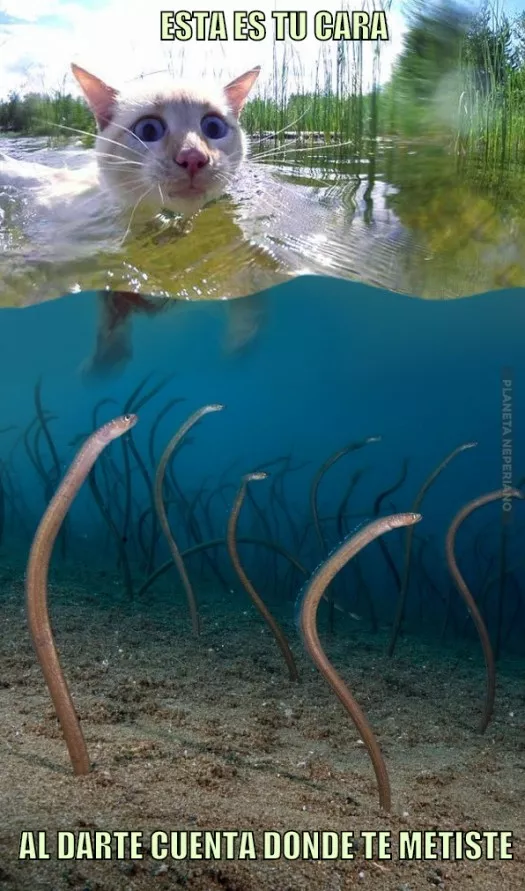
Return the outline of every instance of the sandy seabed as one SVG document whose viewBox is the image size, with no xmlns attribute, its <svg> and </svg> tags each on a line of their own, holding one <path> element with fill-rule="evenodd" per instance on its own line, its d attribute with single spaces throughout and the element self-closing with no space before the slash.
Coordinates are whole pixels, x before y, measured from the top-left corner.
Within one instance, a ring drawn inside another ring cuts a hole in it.
<svg viewBox="0 0 525 891">
<path fill-rule="evenodd" d="M 376 784 L 369 757 L 343 708 L 307 657 L 292 621 L 280 617 L 298 660 L 302 683 L 292 684 L 273 638 L 240 591 L 230 598 L 212 591 L 200 595 L 204 631 L 199 639 L 192 638 L 181 592 L 171 590 L 167 575 L 163 594 L 150 590 L 142 602 L 119 601 L 118 581 L 109 575 L 79 569 L 75 577 L 58 572 L 50 589 L 51 610 L 62 662 L 82 723 L 93 767 L 88 777 L 74 777 L 63 738 L 33 652 L 25 620 L 23 571 L 2 567 L 2 633 L 0 639 L 0 890 L 106 891 L 181 888 L 197 891 L 338 891 L 358 887 L 391 891 L 423 891 L 430 888 L 487 891 L 525 889 L 525 721 L 524 660 L 506 659 L 499 663 L 495 718 L 483 736 L 477 729 L 484 697 L 484 668 L 480 646 L 440 647 L 405 637 L 392 660 L 386 656 L 387 628 L 372 636 L 361 623 L 342 616 L 334 636 L 321 635 L 330 657 L 352 689 L 377 734 L 390 773 L 394 812 L 388 816 L 379 809 Z M 398 833 L 413 830 L 512 831 L 512 859 L 401 861 L 397 856 Z M 253 834 L 258 859 L 154 860 L 150 852 L 151 832 L 238 830 Z M 354 832 L 353 859 L 315 861 L 262 859 L 264 831 Z M 97 832 L 140 831 L 143 859 L 58 860 L 55 848 L 58 830 L 95 839 Z M 46 831 L 50 859 L 38 861 L 17 859 L 22 832 Z M 366 859 L 361 831 L 391 832 L 393 860 Z"/>
</svg>

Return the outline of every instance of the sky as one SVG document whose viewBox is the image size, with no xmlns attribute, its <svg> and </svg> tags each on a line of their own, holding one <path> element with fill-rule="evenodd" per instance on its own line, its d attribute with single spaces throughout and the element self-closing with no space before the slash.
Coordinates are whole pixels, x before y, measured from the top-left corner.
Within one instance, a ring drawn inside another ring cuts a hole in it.
<svg viewBox="0 0 525 891">
<path fill-rule="evenodd" d="M 69 72 L 69 63 L 74 61 L 116 88 L 121 88 L 141 75 L 168 69 L 177 77 L 191 78 L 203 76 L 220 78 L 225 83 L 257 64 L 262 65 L 261 88 L 272 82 L 274 40 L 269 27 L 267 38 L 261 42 L 231 40 L 233 10 L 262 10 L 270 24 L 272 10 L 308 10 L 310 30 L 313 30 L 313 16 L 318 9 L 338 10 L 342 0 L 333 2 L 306 0 L 253 0 L 252 4 L 234 0 L 193 0 L 184 4 L 170 4 L 168 0 L 0 0 L 0 99 L 13 90 L 23 93 L 30 91 L 45 92 L 64 88 L 75 94 L 79 92 Z M 180 9 L 225 11 L 229 40 L 222 42 L 160 42 L 160 10 Z M 320 43 L 310 33 L 305 41 L 279 44 L 279 51 L 288 53 L 289 87 L 307 86 L 321 54 L 333 59 L 337 45 L 333 41 Z M 387 14 L 389 40 L 381 45 L 380 80 L 386 81 L 402 45 L 405 23 L 393 0 L 393 9 Z M 374 43 L 362 43 L 364 84 L 372 79 Z M 350 7 L 358 10 L 363 0 L 359 0 Z M 375 9 L 381 9 L 380 1 L 376 0 Z M 357 51 L 357 44 L 351 44 L 350 49 Z"/>
<path fill-rule="evenodd" d="M 0 0 L 0 98 L 4 98 L 13 90 L 19 92 L 65 90 L 78 95 L 78 88 L 69 71 L 69 65 L 72 60 L 119 90 L 143 75 L 165 70 L 178 78 L 208 77 L 225 83 L 257 64 L 263 66 L 259 86 L 264 90 L 274 83 L 272 57 L 275 45 L 270 26 L 267 38 L 261 42 L 231 40 L 233 14 L 236 9 L 261 9 L 271 25 L 271 10 L 308 10 L 310 32 L 313 28 L 313 16 L 318 9 L 336 10 L 341 8 L 341 0 L 253 0 L 252 4 L 236 0 L 190 0 L 182 6 L 194 10 L 224 11 L 230 40 L 222 42 L 160 42 L 160 11 L 181 8 L 167 0 Z M 279 53 L 287 53 L 288 89 L 309 88 L 318 63 L 324 68 L 328 59 L 333 64 L 337 45 L 334 41 L 320 43 L 310 33 L 305 41 L 278 44 Z M 401 9 L 403 0 L 384 0 L 388 5 L 389 41 L 381 43 L 379 79 L 383 83 L 388 80 L 395 60 L 402 49 L 406 25 Z M 353 44 L 349 52 L 363 51 L 363 89 L 371 83 L 375 43 Z M 381 0 L 358 0 L 349 4 L 351 8 L 381 8 Z M 525 0 L 504 0 L 504 8 L 513 13 L 525 10 Z"/>
</svg>

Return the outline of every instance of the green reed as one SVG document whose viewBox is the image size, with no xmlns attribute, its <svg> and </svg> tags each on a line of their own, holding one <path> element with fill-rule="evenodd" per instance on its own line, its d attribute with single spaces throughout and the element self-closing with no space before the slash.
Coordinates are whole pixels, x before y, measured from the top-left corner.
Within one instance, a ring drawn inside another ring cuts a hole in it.
<svg viewBox="0 0 525 891">
<path fill-rule="evenodd" d="M 364 144 L 382 136 L 442 142 L 461 157 L 495 167 L 521 159 L 525 145 L 525 12 L 509 20 L 497 7 L 486 7 L 474 16 L 449 0 L 441 0 L 422 11 L 420 2 L 408 7 L 404 46 L 386 83 L 380 82 L 381 44 L 376 47 L 371 64 L 370 48 L 358 43 L 341 43 L 332 54 L 322 45 L 315 67 L 314 83 L 302 89 L 293 82 L 297 61 L 290 53 L 280 64 L 274 54 L 274 90 L 262 93 L 247 104 L 243 118 L 246 129 L 253 135 L 275 133 L 284 139 L 283 129 L 305 136 L 314 133 L 350 142 L 349 154 L 361 152 Z"/>
<path fill-rule="evenodd" d="M 394 135 L 436 137 L 450 139 L 450 145 L 459 157 L 481 162 L 486 166 L 497 167 L 519 159 L 522 155 L 525 136 L 525 12 L 510 19 L 496 6 L 487 5 L 473 16 L 452 3 L 441 3 L 423 14 L 418 8 L 409 18 L 410 26 L 405 39 L 405 46 L 382 99 L 392 101 L 390 130 Z"/>
<path fill-rule="evenodd" d="M 315 138 L 334 143 L 345 143 L 347 158 L 370 155 L 378 137 L 414 139 L 441 143 L 457 154 L 463 163 L 474 162 L 493 169 L 522 159 L 525 146 L 525 12 L 509 20 L 498 7 L 487 7 L 474 15 L 451 0 L 436 0 L 422 8 L 418 0 L 411 0 L 405 10 L 404 45 L 385 83 L 381 77 L 383 46 L 356 42 L 320 43 L 317 58 L 304 51 L 301 44 L 274 43 L 271 76 L 248 102 L 242 114 L 242 123 L 250 136 L 270 135 L 283 142 L 292 135 L 306 141 L 315 133 Z M 93 133 L 94 121 L 83 100 L 69 94 L 63 86 L 50 95 L 32 93 L 25 96 L 12 94 L 0 103 L 0 131 L 39 135 L 67 136 L 67 128 Z M 184 57 L 167 66 L 170 73 L 181 77 Z M 384 8 L 389 16 L 390 0 Z"/>
<path fill-rule="evenodd" d="M 74 97 L 63 89 L 59 89 L 50 94 L 30 93 L 23 96 L 17 93 L 11 93 L 7 99 L 0 102 L 0 131 L 19 133 L 37 136 L 46 135 L 56 135 L 58 131 L 57 125 L 64 125 L 94 132 L 94 124 L 92 115 L 82 99 Z"/>
<path fill-rule="evenodd" d="M 260 91 L 258 96 L 248 101 L 242 119 L 245 129 L 252 135 L 273 133 L 284 139 L 287 131 L 303 135 L 319 134 L 327 140 L 335 137 L 346 140 L 355 137 L 359 143 L 365 133 L 377 131 L 377 111 L 374 101 L 379 89 L 376 67 L 365 92 L 365 70 L 363 45 L 358 43 L 340 43 L 334 52 L 322 44 L 312 69 L 305 72 L 299 49 L 292 47 L 274 47 L 272 86 Z"/>
</svg>

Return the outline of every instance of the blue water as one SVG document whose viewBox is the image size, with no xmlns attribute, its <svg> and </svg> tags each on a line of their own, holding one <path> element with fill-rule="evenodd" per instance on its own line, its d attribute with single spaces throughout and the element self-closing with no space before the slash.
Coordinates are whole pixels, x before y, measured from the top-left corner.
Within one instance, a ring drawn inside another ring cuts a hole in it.
<svg viewBox="0 0 525 891">
<path fill-rule="evenodd" d="M 18 860 L 21 834 L 29 829 L 46 831 L 53 852 L 56 830 L 99 829 L 145 833 L 160 829 L 306 830 L 391 829 L 505 828 L 523 839 L 523 677 L 525 640 L 525 505 L 517 500 L 508 514 L 495 502 L 471 514 L 458 531 L 455 556 L 487 626 L 496 658 L 496 697 L 493 719 L 483 735 L 479 731 L 487 680 L 479 638 L 447 569 L 444 546 L 448 525 L 465 502 L 502 486 L 503 461 L 510 456 L 513 481 L 525 476 L 525 292 L 516 290 L 434 303 L 328 278 L 303 278 L 245 299 L 240 317 L 229 302 L 176 302 L 157 314 L 135 313 L 123 331 L 127 364 L 86 374 L 86 361 L 101 352 L 101 321 L 108 298 L 85 292 L 28 309 L 0 309 L 0 605 L 3 625 L 0 640 L 0 886 L 17 891 L 28 888 L 152 888 L 154 882 L 189 888 L 336 889 L 368 884 L 398 888 L 446 887 L 471 888 L 522 887 L 519 863 L 428 862 L 371 864 L 363 858 L 322 863 L 167 861 L 167 875 L 148 854 L 143 862 L 103 861 Z M 31 541 L 53 493 L 87 436 L 109 419 L 135 409 L 140 419 L 131 433 L 108 444 L 78 495 L 55 546 L 48 583 L 51 621 L 64 671 L 87 745 L 87 776 L 75 776 L 25 621 L 24 582 Z M 394 659 L 388 655 L 407 534 L 401 528 L 368 545 L 334 580 L 316 615 L 321 645 L 365 712 L 381 748 L 392 784 L 392 814 L 381 811 L 369 756 L 351 719 L 304 649 L 298 618 L 310 576 L 348 536 L 375 517 L 379 495 L 407 477 L 381 504 L 381 514 L 410 510 L 423 481 L 452 450 L 472 440 L 479 444 L 456 455 L 428 491 L 414 535 L 406 610 Z M 182 552 L 213 540 L 214 548 L 183 558 L 201 612 L 201 636 L 192 635 L 188 603 L 152 506 L 152 484 L 161 454 L 181 424 L 197 410 L 214 402 L 225 406 L 194 425 L 168 465 L 162 494 L 171 530 Z M 281 653 L 236 576 L 224 539 L 243 474 L 267 469 L 268 478 L 249 482 L 236 533 L 242 567 L 290 643 L 300 682 L 290 681 Z M 347 451 L 319 478 L 319 470 L 331 456 L 353 444 Z M 310 503 L 316 478 L 320 538 Z M 239 319 L 253 337 L 239 343 Z"/>
<path fill-rule="evenodd" d="M 23 559 L 50 492 L 29 460 L 22 435 L 35 416 L 34 387 L 40 378 L 43 407 L 54 415 L 48 424 L 64 472 L 83 438 L 93 430 L 93 407 L 101 400 L 99 423 L 120 414 L 133 389 L 147 376 L 142 395 L 163 381 L 160 391 L 141 409 L 133 437 L 150 478 L 155 474 L 148 451 L 148 436 L 154 419 L 171 398 L 181 397 L 159 424 L 155 444 L 156 460 L 182 421 L 203 405 L 220 401 L 226 410 L 205 417 L 189 435 L 190 441 L 175 457 L 172 470 L 188 503 L 195 499 L 192 531 L 171 483 L 170 525 L 179 544 L 186 548 L 200 539 L 225 538 L 229 513 L 241 475 L 281 456 L 290 456 L 289 471 L 279 480 L 280 505 L 272 494 L 272 478 L 284 464 L 269 466 L 270 479 L 251 484 L 252 494 L 267 516 L 265 525 L 248 502 L 243 506 L 238 534 L 272 539 L 291 550 L 310 572 L 340 540 L 334 519 L 353 473 L 364 469 L 346 508 L 345 534 L 371 513 L 375 497 L 398 479 L 404 458 L 410 459 L 406 483 L 382 506 L 382 513 L 409 509 L 425 477 L 453 448 L 476 439 L 478 446 L 457 456 L 427 493 L 418 527 L 405 631 L 414 635 L 439 635 L 450 594 L 452 612 L 444 640 L 474 634 L 449 577 L 444 556 L 444 535 L 453 516 L 466 501 L 502 485 L 502 377 L 512 379 L 512 458 L 514 482 L 525 476 L 525 412 L 524 291 L 514 290 L 447 302 L 421 301 L 358 284 L 312 277 L 300 279 L 247 299 L 261 313 L 259 332 L 243 350 L 231 351 L 227 344 L 228 305 L 224 302 L 178 303 L 172 311 L 153 317 L 133 317 L 133 358 L 118 377 L 87 380 L 79 370 L 94 348 L 100 303 L 96 294 L 84 293 L 23 310 L 0 310 L 0 384 L 1 426 L 15 428 L 0 435 L 6 513 L 1 553 Z M 482 585 L 499 566 L 501 509 L 499 503 L 481 509 L 458 532 L 458 560 L 494 636 L 499 621 L 503 649 L 524 655 L 525 563 L 519 564 L 525 521 L 525 506 L 515 502 L 510 516 L 507 565 L 514 569 L 502 588 L 504 600 L 498 619 L 498 584 L 485 596 Z M 117 566 L 116 546 L 86 484 L 71 511 L 65 553 L 55 548 L 55 565 Z M 148 575 L 147 547 L 152 535 L 151 492 L 131 455 L 131 514 L 123 537 L 136 591 Z M 244 549 L 251 576 L 258 580 L 260 593 L 293 620 L 294 602 L 304 580 L 263 547 Z M 381 626 L 391 624 L 398 598 L 394 580 L 375 543 L 361 557 L 361 568 Z M 116 524 L 121 529 L 125 491 L 122 441 L 113 442 L 96 472 L 98 484 Z M 319 507 L 326 547 L 322 552 L 311 523 L 309 492 L 314 473 L 330 455 L 348 443 L 377 435 L 381 440 L 343 457 L 324 477 L 319 488 Z M 214 577 L 213 562 L 228 586 L 239 588 L 224 548 L 187 565 L 195 587 Z M 344 571 L 336 594 L 341 607 L 365 614 L 353 572 Z M 401 573 L 404 533 L 396 531 L 387 536 L 392 558 Z M 33 451 L 35 432 L 44 470 L 52 471 L 51 455 L 37 423 L 32 429 Z M 154 566 L 168 560 L 168 548 L 155 526 Z M 417 553 L 425 538 L 425 572 L 419 567 Z"/>
</svg>

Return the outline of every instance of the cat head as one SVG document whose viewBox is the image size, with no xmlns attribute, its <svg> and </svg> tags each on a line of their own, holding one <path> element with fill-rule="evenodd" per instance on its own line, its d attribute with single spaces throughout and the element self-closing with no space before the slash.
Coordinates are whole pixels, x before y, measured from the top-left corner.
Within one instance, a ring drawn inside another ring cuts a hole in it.
<svg viewBox="0 0 525 891">
<path fill-rule="evenodd" d="M 138 203 L 154 213 L 164 208 L 189 216 L 207 203 L 227 191 L 230 182 L 245 154 L 245 140 L 238 118 L 250 91 L 257 79 L 260 69 L 255 67 L 222 88 L 210 90 L 189 85 L 167 85 L 159 89 L 122 93 L 73 63 L 72 69 L 97 122 L 96 154 L 103 180 L 119 203 L 133 208 Z"/>
</svg>

